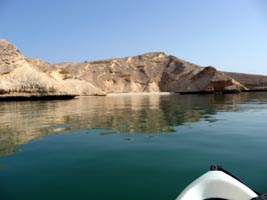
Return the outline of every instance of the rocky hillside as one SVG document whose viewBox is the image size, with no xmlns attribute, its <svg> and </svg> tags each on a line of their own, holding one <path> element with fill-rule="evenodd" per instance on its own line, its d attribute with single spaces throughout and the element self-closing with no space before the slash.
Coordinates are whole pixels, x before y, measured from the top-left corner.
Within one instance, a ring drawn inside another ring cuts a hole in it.
<svg viewBox="0 0 267 200">
<path fill-rule="evenodd" d="M 227 72 L 223 72 L 229 76 L 233 77 L 233 78 L 241 83 L 251 90 L 256 91 L 263 91 L 261 90 L 267 91 L 267 76 L 258 75 L 250 74 L 239 73 Z"/>
<path fill-rule="evenodd" d="M 218 91 L 227 92 L 247 90 L 255 86 L 252 84 L 244 84 L 241 79 L 229 73 L 218 72 L 213 66 L 203 67 L 185 61 L 173 56 L 167 55 L 161 52 L 143 54 L 138 56 L 114 59 L 103 60 L 92 62 L 59 63 L 54 65 L 34 58 L 26 58 L 18 51 L 14 45 L 4 40 L 0 40 L 0 96 L 22 96 L 65 95 L 104 95 L 110 93 L 149 92 L 177 92 L 184 93 L 207 92 L 214 92 Z"/>
<path fill-rule="evenodd" d="M 19 97 L 28 96 L 54 96 L 73 95 L 82 93 L 82 92 L 91 94 L 96 93 L 100 93 L 98 89 L 94 88 L 91 84 L 85 81 L 76 79 L 64 80 L 59 80 L 55 78 L 51 72 L 53 72 L 54 68 L 51 64 L 35 59 L 27 59 L 17 50 L 15 46 L 4 40 L 0 40 L 0 97 L 13 96 Z M 46 68 L 50 70 L 45 71 L 42 69 L 46 69 Z"/>
<path fill-rule="evenodd" d="M 120 59 L 101 60 L 101 61 L 77 63 L 61 63 L 54 66 L 54 68 L 59 72 L 64 73 L 64 78 L 68 79 L 69 78 L 73 79 L 77 78 L 92 83 L 95 87 L 99 88 L 106 93 L 117 93 L 140 92 L 203 92 L 226 91 L 246 90 L 247 88 L 230 77 L 221 72 L 219 72 L 213 67 L 203 67 L 187 62 L 176 57 L 167 55 L 161 52 L 149 53 L 133 57 L 128 57 Z"/>
</svg>

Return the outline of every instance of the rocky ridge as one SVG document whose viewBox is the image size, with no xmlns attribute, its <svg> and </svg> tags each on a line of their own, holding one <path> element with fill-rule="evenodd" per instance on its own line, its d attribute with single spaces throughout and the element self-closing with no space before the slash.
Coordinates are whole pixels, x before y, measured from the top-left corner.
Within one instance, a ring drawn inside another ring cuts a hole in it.
<svg viewBox="0 0 267 200">
<path fill-rule="evenodd" d="M 219 72 L 213 66 L 203 67 L 199 66 L 162 52 L 148 53 L 138 56 L 114 59 L 110 59 L 91 62 L 71 62 L 55 64 L 51 64 L 34 58 L 25 58 L 14 45 L 4 40 L 0 40 L 0 96 L 16 96 L 71 95 L 103 95 L 111 93 L 156 92 L 195 93 L 201 92 L 205 93 L 245 91 L 251 89 L 233 77 L 230 73 Z"/>
<path fill-rule="evenodd" d="M 15 46 L 8 42 L 4 40 L 0 40 L 0 97 L 3 96 L 8 97 L 13 96 L 17 96 L 21 97 L 26 96 L 53 96 L 72 95 L 76 95 L 84 92 L 86 94 L 98 94 L 102 93 L 98 89 L 94 87 L 89 83 L 83 80 L 73 79 L 63 80 L 55 78 L 54 74 L 55 72 L 53 65 L 50 64 L 37 59 L 27 59 L 17 50 Z"/>
</svg>

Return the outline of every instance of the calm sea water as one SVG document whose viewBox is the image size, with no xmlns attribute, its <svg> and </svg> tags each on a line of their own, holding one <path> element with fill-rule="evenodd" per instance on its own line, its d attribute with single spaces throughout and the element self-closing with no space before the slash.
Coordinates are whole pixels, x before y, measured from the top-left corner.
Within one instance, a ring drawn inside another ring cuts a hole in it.
<svg viewBox="0 0 267 200">
<path fill-rule="evenodd" d="M 211 163 L 218 163 L 244 181 L 247 185 L 260 192 L 267 192 L 267 93 L 244 93 L 240 94 L 214 95 L 139 96 L 85 97 L 67 101 L 5 102 L 0 102 L 0 200 L 11 200 L 84 199 L 97 200 L 105 199 L 121 199 L 134 200 L 138 199 L 173 200 L 193 180 L 208 170 Z"/>
</svg>

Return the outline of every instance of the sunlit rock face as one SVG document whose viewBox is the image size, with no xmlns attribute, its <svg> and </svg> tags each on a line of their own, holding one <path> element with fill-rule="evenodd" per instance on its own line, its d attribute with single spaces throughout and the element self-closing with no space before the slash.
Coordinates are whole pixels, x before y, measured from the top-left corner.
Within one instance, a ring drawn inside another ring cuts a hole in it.
<svg viewBox="0 0 267 200">
<path fill-rule="evenodd" d="M 15 46 L 4 40 L 0 39 L 0 75 L 8 74 L 9 73 L 15 69 L 17 67 L 23 65 L 25 61 L 24 58 L 21 53 L 17 50 Z"/>
<path fill-rule="evenodd" d="M 258 91 L 263 91 L 261 90 L 267 91 L 267 76 L 260 75 L 250 74 L 239 73 L 225 72 L 225 74 L 231 77 L 235 80 L 244 85 L 251 90 Z"/>
<path fill-rule="evenodd" d="M 218 71 L 213 67 L 203 67 L 187 62 L 176 57 L 167 55 L 161 52 L 157 52 L 155 53 L 148 53 L 141 55 L 132 57 L 128 57 L 120 59 L 111 59 L 92 62 L 74 63 L 62 63 L 55 65 L 55 68 L 62 70 L 70 75 L 69 78 L 76 78 L 87 81 L 104 92 L 107 93 L 118 93 L 141 92 L 213 92 L 218 90 L 223 91 L 232 91 L 247 90 L 247 88 L 230 77 Z"/>
<path fill-rule="evenodd" d="M 48 63 L 35 58 L 25 58 L 14 45 L 4 40 L 0 40 L 0 95 L 5 96 L 9 95 L 14 96 L 24 95 L 33 96 L 51 95 L 55 94 L 60 95 L 64 94 L 81 95 L 104 95 L 112 93 L 161 92 L 193 93 L 202 92 L 231 92 L 247 90 L 259 85 L 253 80 L 246 79 L 245 81 L 235 74 L 219 72 L 213 66 L 203 67 L 199 66 L 162 52 L 147 53 L 137 56 L 121 58 L 102 60 L 91 62 L 86 61 L 82 62 L 66 62 L 55 64 Z M 245 84 L 250 81 L 254 83 Z"/>
<path fill-rule="evenodd" d="M 0 40 L 0 96 L 46 96 L 57 95 L 55 96 L 82 94 L 80 93 L 91 94 L 97 94 L 103 93 L 89 83 L 85 81 L 73 78 L 74 79 L 68 80 L 64 79 L 64 72 L 60 71 L 61 70 L 54 71 L 54 67 L 50 64 L 36 59 L 27 59 L 17 50 L 15 46 L 8 42 L 4 40 Z M 57 74 L 54 76 L 52 75 Z"/>
</svg>

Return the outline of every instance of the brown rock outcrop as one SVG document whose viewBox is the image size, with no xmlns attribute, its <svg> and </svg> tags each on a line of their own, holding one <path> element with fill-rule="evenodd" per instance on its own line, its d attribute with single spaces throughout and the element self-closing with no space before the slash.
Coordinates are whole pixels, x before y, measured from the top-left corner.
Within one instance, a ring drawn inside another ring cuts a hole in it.
<svg viewBox="0 0 267 200">
<path fill-rule="evenodd" d="M 209 66 L 204 68 L 173 56 L 169 56 L 162 52 L 148 53 L 138 56 L 114 59 L 110 59 L 91 62 L 66 62 L 53 65 L 49 63 L 33 58 L 26 58 L 17 50 L 15 46 L 4 40 L 0 40 L 0 95 L 46 95 L 57 94 L 61 95 L 65 94 L 86 95 L 102 95 L 111 93 L 148 92 L 178 92 L 183 93 L 206 92 L 248 90 L 245 86 L 230 76 L 218 71 L 213 67 Z"/>
<path fill-rule="evenodd" d="M 0 39 L 0 75 L 3 75 L 9 73 L 15 69 L 15 68 L 24 64 L 24 58 L 21 53 L 17 50 L 15 46 L 4 40 Z"/>
<path fill-rule="evenodd" d="M 200 92 L 229 91 L 247 90 L 247 88 L 230 77 L 218 71 L 213 67 L 208 67 L 204 68 L 177 58 L 173 56 L 169 56 L 161 52 L 154 53 L 148 53 L 141 55 L 132 57 L 128 57 L 120 59 L 111 59 L 92 62 L 76 63 L 62 63 L 55 65 L 55 68 L 63 69 L 71 74 L 71 78 L 76 78 L 87 81 L 93 84 L 95 87 L 100 88 L 106 93 L 117 93 L 140 92 L 181 92 L 185 93 Z"/>
<path fill-rule="evenodd" d="M 54 67 L 50 64 L 36 59 L 25 59 L 23 55 L 17 50 L 15 46 L 4 40 L 0 40 L 0 97 L 13 96 L 21 97 L 46 96 L 56 96 L 75 95 L 79 94 L 83 92 L 93 94 L 98 93 L 98 89 L 95 89 L 91 84 L 81 80 L 72 79 L 67 81 L 58 79 L 53 76 L 54 71 Z"/>
<path fill-rule="evenodd" d="M 246 86 L 249 90 L 254 91 L 267 91 L 267 76 L 259 75 L 249 74 L 239 73 L 227 72 L 223 72 L 227 75 L 231 77 L 242 84 Z"/>
</svg>

